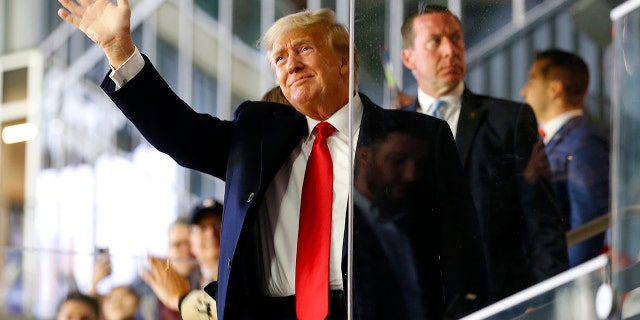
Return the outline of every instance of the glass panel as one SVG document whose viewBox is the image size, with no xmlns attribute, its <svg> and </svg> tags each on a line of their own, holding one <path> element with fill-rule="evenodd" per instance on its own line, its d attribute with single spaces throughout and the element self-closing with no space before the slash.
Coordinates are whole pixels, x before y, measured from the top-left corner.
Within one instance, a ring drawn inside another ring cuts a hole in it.
<svg viewBox="0 0 640 320">
<path fill-rule="evenodd" d="M 218 0 L 194 0 L 194 3 L 203 10 L 216 19 L 218 18 L 218 11 L 219 7 Z"/>
<path fill-rule="evenodd" d="M 22 204 L 24 200 L 25 174 L 25 162 L 26 142 L 21 142 L 8 144 L 3 141 L 0 146 L 0 194 L 0 202 L 12 204 Z M 25 123 L 24 119 L 22 120 L 3 123 L 0 129 L 4 129 L 11 126 Z"/>
<path fill-rule="evenodd" d="M 233 30 L 234 34 L 251 46 L 253 46 L 259 38 L 261 30 L 260 29 L 260 0 L 246 0 L 244 1 L 234 1 L 233 6 L 234 15 L 233 22 Z"/>
<path fill-rule="evenodd" d="M 18 101 L 23 101 L 27 99 L 28 89 L 28 68 L 19 68 L 21 69 L 10 70 L 4 71 L 2 75 L 2 102 L 6 103 Z"/>
<path fill-rule="evenodd" d="M 623 296 L 621 314 L 623 319 L 636 318 L 640 315 L 640 311 L 637 307 L 640 296 L 640 242 L 637 237 L 640 232 L 640 174 L 637 169 L 640 158 L 640 148 L 636 138 L 640 133 L 640 93 L 637 89 L 640 84 L 640 5 L 637 0 L 630 3 L 624 8 L 620 7 L 613 12 L 614 36 L 614 80 L 612 97 L 613 123 L 613 180 L 612 191 L 614 195 L 612 211 L 614 216 L 613 233 L 613 258 L 614 284 Z"/>
<path fill-rule="evenodd" d="M 600 319 L 596 313 L 595 302 L 601 288 L 607 288 L 603 284 L 608 278 L 607 258 L 603 255 L 580 266 L 545 281 L 467 316 L 462 320 L 477 320 L 484 319 L 499 320 L 518 319 L 537 320 L 560 319 L 593 320 Z"/>
<path fill-rule="evenodd" d="M 464 22 L 465 39 L 468 47 L 470 47 L 480 42 L 504 26 L 511 22 L 512 8 L 512 1 L 462 1 L 462 19 Z"/>
<path fill-rule="evenodd" d="M 531 107 L 522 105 L 523 96 L 509 102 L 484 96 L 503 98 L 518 92 L 527 83 L 537 50 L 547 50 L 552 44 L 554 28 L 540 20 L 520 29 L 526 36 L 514 32 L 508 37 L 512 10 L 510 1 L 462 1 L 462 25 L 458 34 L 456 19 L 446 20 L 428 32 L 419 33 L 412 45 L 402 48 L 400 27 L 404 18 L 419 7 L 414 1 L 361 1 L 356 1 L 355 40 L 360 60 L 358 78 L 360 92 L 385 109 L 394 108 L 393 85 L 385 72 L 391 72 L 412 99 L 418 94 L 417 82 L 427 97 L 409 107 L 422 113 L 431 112 L 433 99 L 441 96 L 456 108 L 454 114 L 444 115 L 455 143 L 433 133 L 411 134 L 411 125 L 419 125 L 425 130 L 437 125 L 417 122 L 407 126 L 407 120 L 381 111 L 377 118 L 363 119 L 355 156 L 354 233 L 354 290 L 365 291 L 358 282 L 359 273 L 368 274 L 356 265 L 367 259 L 367 250 L 377 250 L 376 262 L 397 280 L 390 287 L 404 281 L 409 282 L 407 296 L 420 291 L 420 280 L 411 282 L 408 278 L 429 277 L 425 267 L 415 274 L 401 272 L 415 259 L 422 263 L 427 255 L 416 248 L 410 225 L 415 228 L 426 223 L 411 217 L 418 212 L 437 215 L 441 224 L 435 231 L 430 224 L 422 229 L 441 233 L 439 237 L 431 234 L 430 243 L 449 243 L 446 218 L 456 214 L 470 225 L 456 225 L 463 236 L 478 235 L 482 248 L 475 248 L 476 242 L 459 238 L 460 247 L 430 249 L 441 250 L 440 262 L 428 265 L 449 273 L 447 262 L 456 261 L 457 266 L 471 267 L 463 281 L 473 284 L 475 275 L 487 282 L 478 297 L 497 302 L 556 275 L 571 271 L 568 256 L 575 267 L 599 256 L 604 248 L 604 226 L 578 241 L 573 235 L 568 246 L 566 233 L 607 214 L 609 207 L 609 151 L 607 136 L 585 124 L 579 127 L 590 131 L 589 142 L 569 141 L 569 131 L 585 118 L 566 114 L 566 120 L 544 140 L 538 138 L 538 125 L 553 120 L 542 113 L 546 104 L 535 101 L 535 93 L 523 98 Z M 564 300 L 591 304 L 593 288 L 582 286 L 577 279 L 575 284 L 567 283 L 542 301 L 555 319 L 574 312 L 564 308 Z M 471 310 L 483 302 L 465 301 L 466 293 L 462 288 L 452 289 L 448 280 L 442 280 L 445 288 L 445 306 L 449 310 Z M 492 43 L 492 51 L 485 51 L 484 61 L 475 74 L 464 73 L 466 52 Z M 566 96 L 576 97 L 580 106 L 589 87 L 583 80 L 591 73 L 580 65 L 581 82 L 577 84 L 554 75 L 545 75 L 567 87 L 580 86 L 580 95 L 566 90 Z M 467 250 L 484 253 L 486 265 L 478 266 L 460 255 Z M 581 46 L 574 51 L 597 63 L 587 65 L 600 78 L 599 61 Z M 559 7 L 547 13 L 546 19 L 570 19 L 565 8 Z M 563 74 L 578 74 L 570 67 L 554 61 L 548 69 Z M 435 18 L 422 24 L 422 31 L 440 22 Z M 577 210 L 575 196 L 591 204 Z M 522 315 L 525 309 L 514 308 L 509 315 L 514 318 Z M 438 175 L 446 171 L 449 184 L 440 184 Z M 395 253 L 407 257 L 403 265 L 395 263 Z M 459 66 L 460 73 L 447 72 L 443 66 Z M 450 214 L 451 206 L 440 207 L 442 201 L 460 206 Z M 598 274 L 587 282 L 599 285 L 603 278 Z M 422 299 L 422 306 L 430 305 L 427 297 L 416 294 L 413 298 Z M 456 185 L 455 180 L 460 174 L 469 184 Z M 447 158 L 448 146 L 453 146 L 456 157 Z M 584 309 L 585 319 L 593 318 L 593 309 Z M 467 201 L 471 201 L 472 213 L 464 212 Z M 417 307 L 414 312 L 438 312 Z M 429 150 L 424 158 L 416 150 Z M 518 115 L 502 117 L 519 109 Z M 380 54 L 381 47 L 387 50 L 388 56 Z M 452 165 L 440 168 L 440 161 Z M 473 83 L 467 82 L 467 74 L 474 79 Z M 459 160 L 462 168 L 454 168 Z M 392 68 L 384 69 L 386 61 Z M 385 233 L 385 239 L 375 237 Z M 404 72 L 410 79 L 400 77 Z"/>
</svg>

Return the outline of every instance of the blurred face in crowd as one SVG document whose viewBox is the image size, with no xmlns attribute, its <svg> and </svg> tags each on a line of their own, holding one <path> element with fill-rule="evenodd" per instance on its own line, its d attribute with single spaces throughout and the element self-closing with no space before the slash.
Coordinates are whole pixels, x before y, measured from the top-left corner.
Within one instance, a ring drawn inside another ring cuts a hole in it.
<svg viewBox="0 0 640 320">
<path fill-rule="evenodd" d="M 211 212 L 207 212 L 200 217 L 190 227 L 190 238 L 191 250 L 193 254 L 199 262 L 206 261 L 217 261 L 219 258 L 220 234 L 221 222 L 221 215 Z"/>
<path fill-rule="evenodd" d="M 103 307 L 104 320 L 134 320 L 139 304 L 139 298 L 129 287 L 114 287 L 104 299 L 102 307 Z"/>
<path fill-rule="evenodd" d="M 167 256 L 171 262 L 170 266 L 180 274 L 184 276 L 188 275 L 196 265 L 194 258 L 191 252 L 189 240 L 189 225 L 185 223 L 180 223 L 172 226 L 169 230 L 169 246 Z"/>
<path fill-rule="evenodd" d="M 348 58 L 339 56 L 328 43 L 327 38 L 320 29 L 298 30 L 289 31 L 278 37 L 273 44 L 271 59 L 277 81 L 287 99 L 299 112 L 317 120 L 326 120 L 348 102 L 348 83 L 349 75 Z"/>
<path fill-rule="evenodd" d="M 463 80 L 466 71 L 465 60 L 465 51 L 464 40 L 461 26 L 456 17 L 449 13 L 431 13 L 416 17 L 413 23 L 413 31 L 414 37 L 412 47 L 402 49 L 403 64 L 412 71 L 421 90 L 430 95 L 437 98 L 450 92 Z"/>
<path fill-rule="evenodd" d="M 98 314 L 97 316 L 91 306 L 81 301 L 75 300 L 70 300 L 63 303 L 60 308 L 57 316 L 56 320 L 99 320 Z"/>
<path fill-rule="evenodd" d="M 519 93 L 524 99 L 533 109 L 538 120 L 545 120 L 545 115 L 548 108 L 550 99 L 549 94 L 549 82 L 547 81 L 542 73 L 543 68 L 545 67 L 547 62 L 538 60 L 530 67 L 529 74 L 527 81 Z"/>
</svg>

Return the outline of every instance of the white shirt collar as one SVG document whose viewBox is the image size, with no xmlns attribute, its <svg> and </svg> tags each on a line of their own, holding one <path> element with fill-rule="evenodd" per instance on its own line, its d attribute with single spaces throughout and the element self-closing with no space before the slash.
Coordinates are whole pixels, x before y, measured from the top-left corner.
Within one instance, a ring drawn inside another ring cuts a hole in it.
<svg viewBox="0 0 640 320">
<path fill-rule="evenodd" d="M 546 145 L 560 129 L 563 126 L 572 118 L 583 115 L 583 110 L 572 110 L 565 112 L 544 123 L 541 123 L 540 125 L 544 131 L 545 135 L 544 142 Z"/>
<path fill-rule="evenodd" d="M 465 86 L 462 80 L 449 94 L 442 96 L 438 98 L 447 102 L 450 107 L 454 108 L 459 108 L 461 104 L 461 98 L 464 91 Z M 428 114 L 432 114 L 433 108 L 433 102 L 437 99 L 427 94 L 418 87 L 418 101 L 423 113 Z"/>
<path fill-rule="evenodd" d="M 344 138 L 349 139 L 344 133 L 348 132 L 349 126 L 349 112 L 348 103 L 347 103 L 329 118 L 330 119 L 325 120 L 335 127 L 338 133 L 344 136 Z M 359 131 L 363 110 L 363 105 L 358 93 L 353 96 L 352 104 L 353 114 L 352 138 Z M 320 121 L 307 117 L 306 116 L 309 132 L 305 140 L 306 142 L 312 136 L 312 132 L 315 127 Z"/>
</svg>

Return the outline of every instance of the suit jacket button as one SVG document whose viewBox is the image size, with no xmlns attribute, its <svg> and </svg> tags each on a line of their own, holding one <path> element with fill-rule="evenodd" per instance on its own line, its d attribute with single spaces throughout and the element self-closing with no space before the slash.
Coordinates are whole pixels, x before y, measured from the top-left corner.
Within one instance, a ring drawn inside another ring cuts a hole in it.
<svg viewBox="0 0 640 320">
<path fill-rule="evenodd" d="M 231 258 L 227 258 L 227 266 L 229 270 L 231 268 L 231 264 L 232 264 Z"/>
<path fill-rule="evenodd" d="M 246 202 L 249 203 L 254 199 L 255 193 L 252 192 L 248 197 Z"/>
</svg>

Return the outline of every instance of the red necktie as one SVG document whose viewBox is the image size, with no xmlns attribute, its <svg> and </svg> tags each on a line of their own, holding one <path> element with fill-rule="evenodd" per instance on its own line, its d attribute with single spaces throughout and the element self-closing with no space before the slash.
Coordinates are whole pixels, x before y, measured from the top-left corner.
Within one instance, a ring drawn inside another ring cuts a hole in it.
<svg viewBox="0 0 640 320">
<path fill-rule="evenodd" d="M 538 132 L 539 134 L 542 138 L 543 139 L 545 138 L 546 134 L 543 128 L 542 127 L 538 127 Z"/>
<path fill-rule="evenodd" d="M 317 134 L 307 164 L 302 190 L 296 265 L 296 304 L 297 320 L 324 320 L 328 314 L 329 278 L 329 264 L 332 208 L 333 178 L 333 169 L 331 157 L 327 144 L 327 139 L 336 129 L 328 122 L 320 122 L 315 128 Z"/>
</svg>

